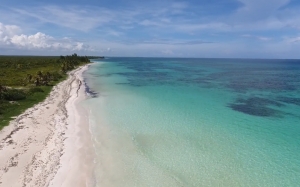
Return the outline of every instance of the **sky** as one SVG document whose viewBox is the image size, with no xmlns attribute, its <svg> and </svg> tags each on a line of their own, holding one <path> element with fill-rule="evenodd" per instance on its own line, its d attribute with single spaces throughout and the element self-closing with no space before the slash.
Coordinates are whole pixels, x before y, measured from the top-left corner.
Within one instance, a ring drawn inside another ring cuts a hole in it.
<svg viewBox="0 0 300 187">
<path fill-rule="evenodd" d="M 63 55 L 75 53 L 82 55 L 135 57 L 189 57 L 212 58 L 300 58 L 300 0 L 188 0 L 184 1 L 170 0 L 58 0 L 1 0 L 0 9 L 0 55 Z"/>
</svg>

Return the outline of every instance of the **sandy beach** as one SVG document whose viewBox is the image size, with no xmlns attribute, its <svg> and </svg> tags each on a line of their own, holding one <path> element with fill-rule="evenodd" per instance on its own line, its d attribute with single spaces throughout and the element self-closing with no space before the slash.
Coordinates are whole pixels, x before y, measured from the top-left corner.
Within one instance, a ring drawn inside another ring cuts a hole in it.
<svg viewBox="0 0 300 187">
<path fill-rule="evenodd" d="M 83 66 L 69 73 L 69 77 L 64 81 L 55 86 L 46 100 L 28 109 L 22 114 L 18 116 L 6 127 L 0 131 L 0 186 L 7 187 L 42 186 L 88 186 L 93 184 L 93 163 L 93 151 L 89 128 L 88 113 L 79 103 L 86 98 L 82 75 L 88 66 Z"/>
</svg>

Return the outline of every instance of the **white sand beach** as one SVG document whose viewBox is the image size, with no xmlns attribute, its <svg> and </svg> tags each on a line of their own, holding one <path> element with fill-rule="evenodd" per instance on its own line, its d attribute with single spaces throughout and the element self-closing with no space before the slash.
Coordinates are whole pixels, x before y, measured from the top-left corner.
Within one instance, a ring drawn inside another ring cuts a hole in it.
<svg viewBox="0 0 300 187">
<path fill-rule="evenodd" d="M 22 114 L 17 117 L 6 127 L 0 131 L 0 186 L 7 187 L 42 186 L 88 186 L 92 184 L 93 168 L 93 151 L 90 134 L 87 113 L 78 103 L 86 98 L 82 75 L 88 66 L 83 66 L 69 73 L 69 77 L 64 81 L 55 86 L 46 100 L 28 109 Z"/>
</svg>

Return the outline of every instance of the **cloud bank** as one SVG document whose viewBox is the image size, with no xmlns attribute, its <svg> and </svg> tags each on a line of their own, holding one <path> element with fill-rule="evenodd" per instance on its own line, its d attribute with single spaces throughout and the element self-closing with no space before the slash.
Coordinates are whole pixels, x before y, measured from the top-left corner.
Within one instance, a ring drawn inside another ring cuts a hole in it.
<svg viewBox="0 0 300 187">
<path fill-rule="evenodd" d="M 15 25 L 4 25 L 4 24 L 0 22 L 0 46 L 4 48 L 7 47 L 15 47 L 21 49 L 29 50 L 33 49 L 38 50 L 51 50 L 58 51 L 62 50 L 67 51 L 77 51 L 92 50 L 88 45 L 84 45 L 84 43 L 80 42 L 73 41 L 72 39 L 68 38 L 55 38 L 51 36 L 41 32 L 37 32 L 36 34 L 31 35 L 21 34 L 22 30 L 21 28 Z"/>
</svg>

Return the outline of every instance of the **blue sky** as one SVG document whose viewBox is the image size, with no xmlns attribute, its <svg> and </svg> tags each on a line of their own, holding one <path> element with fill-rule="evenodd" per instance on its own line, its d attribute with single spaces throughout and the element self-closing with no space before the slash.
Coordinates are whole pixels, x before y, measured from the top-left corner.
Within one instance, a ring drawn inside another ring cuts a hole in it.
<svg viewBox="0 0 300 187">
<path fill-rule="evenodd" d="M 2 0 L 0 7 L 0 54 L 52 55 L 69 54 L 74 52 L 84 55 L 127 56 L 158 57 L 205 57 L 254 58 L 300 58 L 300 0 L 191 0 L 187 1 L 157 0 L 142 1 L 134 0 L 84 0 L 46 0 Z"/>
</svg>

